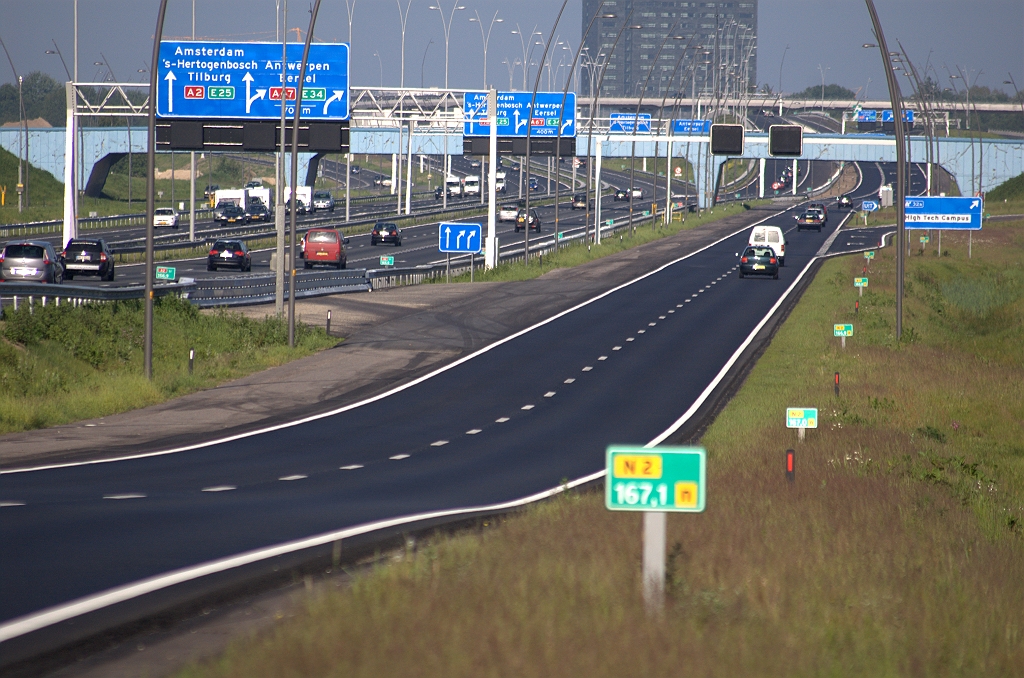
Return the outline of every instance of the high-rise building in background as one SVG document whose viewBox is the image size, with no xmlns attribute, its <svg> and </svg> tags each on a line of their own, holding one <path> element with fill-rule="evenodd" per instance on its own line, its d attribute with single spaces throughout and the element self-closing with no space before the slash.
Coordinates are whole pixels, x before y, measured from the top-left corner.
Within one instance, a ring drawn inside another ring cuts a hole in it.
<svg viewBox="0 0 1024 678">
<path fill-rule="evenodd" d="M 584 66 L 580 72 L 579 90 L 588 95 L 597 84 L 603 66 L 607 64 L 600 92 L 601 96 L 620 97 L 639 96 L 647 80 L 646 97 L 663 96 L 666 92 L 705 95 L 733 95 L 756 87 L 757 0 L 729 1 L 632 0 L 583 0 L 583 32 L 599 8 L 602 14 L 616 14 L 616 19 L 598 18 L 585 39 Z M 627 19 L 630 26 L 641 27 L 624 29 L 616 45 L 616 37 Z M 653 73 L 650 68 L 657 54 L 657 65 Z M 681 39 L 665 38 L 671 34 Z"/>
</svg>

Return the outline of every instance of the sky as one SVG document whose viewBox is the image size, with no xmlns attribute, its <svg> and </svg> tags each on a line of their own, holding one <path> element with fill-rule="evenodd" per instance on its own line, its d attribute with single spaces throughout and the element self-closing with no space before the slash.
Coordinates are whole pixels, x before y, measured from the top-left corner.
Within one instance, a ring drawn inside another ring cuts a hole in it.
<svg viewBox="0 0 1024 678">
<path fill-rule="evenodd" d="M 786 92 L 799 91 L 824 79 L 878 99 L 886 94 L 878 50 L 863 49 L 862 44 L 874 41 L 864 0 L 759 0 L 758 45 L 758 83 L 779 87 Z M 1024 0 L 875 0 L 891 50 L 899 39 L 920 70 L 929 62 L 946 87 L 959 65 L 976 84 L 1012 91 L 1009 74 L 1024 89 Z M 484 85 L 481 25 L 468 20 L 480 16 L 485 32 L 495 14 L 504 21 L 493 24 L 488 50 L 487 81 L 501 90 L 509 87 L 508 64 L 523 56 L 521 37 L 511 32 L 519 26 L 525 36 L 537 29 L 546 41 L 561 4 L 555 0 L 458 0 L 465 9 L 454 12 L 448 45 L 448 82 L 452 88 L 478 88 Z M 157 0 L 79 0 L 79 80 L 98 81 L 108 73 L 104 60 L 119 80 L 141 80 L 150 58 L 158 4 Z M 44 54 L 56 44 L 73 70 L 73 0 L 0 0 L 0 34 L 20 75 L 40 69 L 61 81 L 67 78 L 58 56 Z M 396 86 L 400 85 L 402 32 L 397 0 L 347 0 L 355 3 L 352 26 L 352 84 Z M 452 0 L 400 0 L 403 11 L 411 1 L 405 33 L 405 84 L 411 87 L 444 85 L 445 76 L 445 43 L 442 13 L 428 8 L 439 1 L 446 19 L 456 4 Z M 231 41 L 276 40 L 277 0 L 195 0 L 197 39 Z M 570 0 L 554 33 L 560 42 L 551 69 L 557 82 L 559 61 L 569 62 L 579 44 L 582 21 L 580 0 Z M 349 26 L 346 0 L 323 0 L 314 36 L 325 41 L 348 41 Z M 193 0 L 169 0 L 165 37 L 190 38 Z M 310 0 L 291 0 L 287 28 L 308 27 Z M 0 61 L 0 83 L 15 81 L 6 59 Z M 514 81 L 522 87 L 522 70 L 516 66 Z M 541 89 L 548 85 L 546 70 Z M 543 48 L 535 47 L 534 60 Z"/>
</svg>

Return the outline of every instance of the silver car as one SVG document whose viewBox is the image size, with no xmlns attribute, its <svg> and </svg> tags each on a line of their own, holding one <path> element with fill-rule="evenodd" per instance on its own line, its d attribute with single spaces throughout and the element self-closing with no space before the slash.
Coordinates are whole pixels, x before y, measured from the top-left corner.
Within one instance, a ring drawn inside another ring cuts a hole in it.
<svg viewBox="0 0 1024 678">
<path fill-rule="evenodd" d="M 64 271 L 53 245 L 44 241 L 9 242 L 0 254 L 0 282 L 35 282 L 55 284 L 62 284 Z"/>
</svg>

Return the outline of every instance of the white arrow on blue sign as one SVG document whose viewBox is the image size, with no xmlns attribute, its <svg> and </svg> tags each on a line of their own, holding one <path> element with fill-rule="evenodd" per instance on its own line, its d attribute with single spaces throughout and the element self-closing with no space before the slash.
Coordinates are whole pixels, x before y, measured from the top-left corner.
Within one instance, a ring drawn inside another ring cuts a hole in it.
<svg viewBox="0 0 1024 678">
<path fill-rule="evenodd" d="M 439 250 L 443 253 L 480 253 L 482 245 L 481 239 L 482 229 L 482 224 L 452 223 L 442 222 L 439 227 Z"/>
<path fill-rule="evenodd" d="M 565 95 L 564 115 L 562 111 L 563 92 L 537 92 L 535 102 L 531 92 L 499 92 L 497 94 L 497 124 L 496 135 L 500 137 L 526 137 L 529 125 L 530 137 L 576 137 L 576 94 L 572 91 Z M 488 92 L 471 91 L 465 93 L 464 106 L 464 136 L 484 137 L 489 135 L 487 103 Z M 561 118 L 561 133 L 558 132 Z"/>
<path fill-rule="evenodd" d="M 861 207 L 862 211 L 869 212 L 877 211 L 879 208 L 879 204 L 874 201 L 866 201 L 866 200 L 862 202 Z"/>
<path fill-rule="evenodd" d="M 982 226 L 983 200 L 977 197 L 909 197 L 905 199 L 905 219 L 907 229 L 981 230 Z"/>
<path fill-rule="evenodd" d="M 651 133 L 651 114 L 642 113 L 638 116 L 634 113 L 628 113 L 612 112 L 610 115 L 610 122 L 609 131 L 621 133 L 633 133 L 636 126 L 636 133 Z"/>
</svg>

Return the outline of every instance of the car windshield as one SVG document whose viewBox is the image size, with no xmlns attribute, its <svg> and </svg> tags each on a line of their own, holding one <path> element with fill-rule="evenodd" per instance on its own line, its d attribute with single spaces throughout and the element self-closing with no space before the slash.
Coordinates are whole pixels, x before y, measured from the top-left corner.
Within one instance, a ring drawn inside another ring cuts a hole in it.
<svg viewBox="0 0 1024 678">
<path fill-rule="evenodd" d="M 173 215 L 174 211 L 170 208 L 157 208 L 154 213 L 156 215 Z"/>
<path fill-rule="evenodd" d="M 334 243 L 338 242 L 338 236 L 336 232 L 332 231 L 311 231 L 308 236 L 308 242 L 319 243 Z"/>
<path fill-rule="evenodd" d="M 44 247 L 33 245 L 8 245 L 5 250 L 5 258 L 41 259 L 44 258 Z"/>
<path fill-rule="evenodd" d="M 328 192 L 317 192 L 314 196 L 315 198 L 324 199 L 329 199 L 332 195 Z"/>
</svg>

